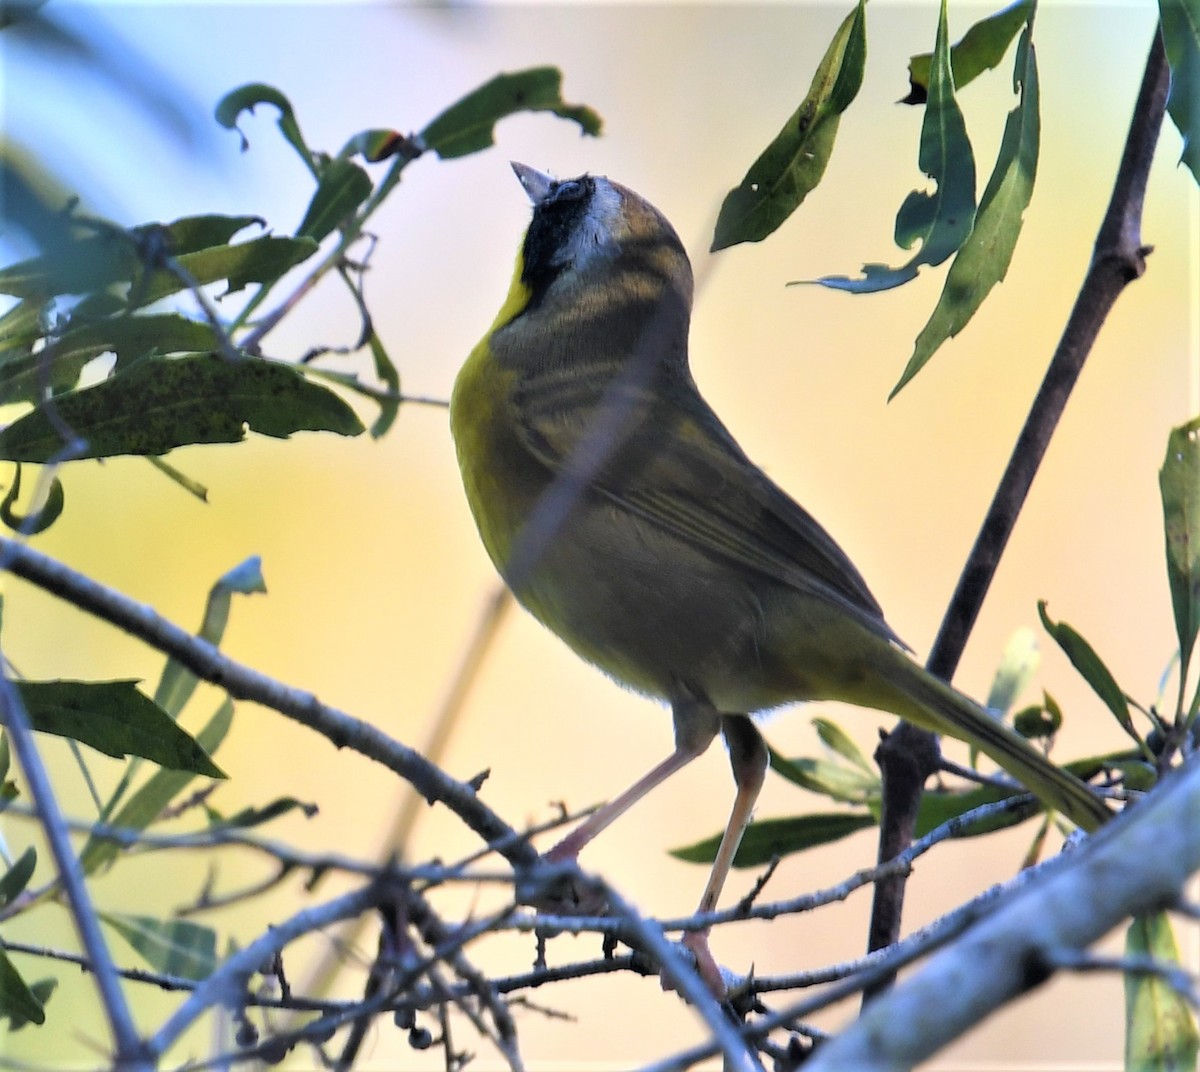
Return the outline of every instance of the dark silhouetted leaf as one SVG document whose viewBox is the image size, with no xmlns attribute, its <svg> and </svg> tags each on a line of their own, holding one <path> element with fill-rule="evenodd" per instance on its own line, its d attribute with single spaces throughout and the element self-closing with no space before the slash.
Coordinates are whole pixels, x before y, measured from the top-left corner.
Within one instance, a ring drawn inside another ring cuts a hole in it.
<svg viewBox="0 0 1200 1072">
<path fill-rule="evenodd" d="M 24 891 L 36 868 L 37 854 L 35 848 L 30 846 L 25 851 L 11 866 L 0 880 L 0 907 L 9 904 Z"/>
<path fill-rule="evenodd" d="M 16 683 L 35 730 L 70 738 L 116 758 L 132 755 L 148 759 L 164 767 L 220 778 L 226 777 L 196 741 L 176 724 L 167 713 L 137 689 L 134 681 L 89 682 L 71 681 L 31 682 L 23 681 Z"/>
<path fill-rule="evenodd" d="M 40 998 L 25 982 L 8 957 L 2 944 L 0 944 L 0 1018 L 7 1018 L 14 1030 L 28 1023 L 40 1025 L 45 1022 L 44 997 Z M 53 981 L 49 981 L 51 991 L 53 988 Z"/>
<path fill-rule="evenodd" d="M 8 528 L 27 536 L 35 535 L 48 529 L 61 514 L 65 503 L 65 496 L 61 482 L 55 475 L 51 477 L 44 501 L 35 515 L 24 516 L 17 514 L 14 507 L 20 493 L 22 468 L 17 464 L 11 488 L 0 503 L 0 519 Z"/>
<path fill-rule="evenodd" d="M 840 25 L 817 68 L 806 97 L 775 138 L 751 166 L 740 184 L 726 195 L 720 211 L 711 248 L 714 252 L 741 242 L 760 241 L 775 231 L 792 213 L 821 180 L 831 154 L 841 116 L 861 88 L 866 54 L 865 21 L 865 0 L 861 0 Z"/>
<path fill-rule="evenodd" d="M 773 859 L 836 841 L 877 824 L 876 818 L 868 813 L 827 813 L 761 820 L 751 823 L 734 858 L 733 866 L 739 868 L 764 865 Z M 686 862 L 711 863 L 715 857 L 721 839 L 718 835 L 686 847 L 671 850 L 671 855 Z"/>
<path fill-rule="evenodd" d="M 104 457 L 129 454 L 161 454 L 180 446 L 202 443 L 231 443 L 243 440 L 246 428 L 281 439 L 303 430 L 335 432 L 342 435 L 359 435 L 364 428 L 351 408 L 330 390 L 308 381 L 303 374 L 288 365 L 257 359 L 230 361 L 212 353 L 185 357 L 142 359 L 96 386 L 59 396 L 55 401 L 58 418 L 89 444 L 81 457 Z M 0 458 L 15 461 L 46 462 L 63 447 L 58 430 L 40 408 L 19 419 L 0 434 Z"/>
<path fill-rule="evenodd" d="M 507 116 L 530 111 L 548 111 L 578 124 L 584 134 L 599 135 L 601 119 L 590 107 L 565 103 L 561 96 L 561 72 L 555 67 L 539 67 L 496 76 L 445 110 L 424 128 L 420 136 L 423 143 L 444 159 L 458 157 L 482 150 L 494 144 L 494 124 Z"/>
</svg>

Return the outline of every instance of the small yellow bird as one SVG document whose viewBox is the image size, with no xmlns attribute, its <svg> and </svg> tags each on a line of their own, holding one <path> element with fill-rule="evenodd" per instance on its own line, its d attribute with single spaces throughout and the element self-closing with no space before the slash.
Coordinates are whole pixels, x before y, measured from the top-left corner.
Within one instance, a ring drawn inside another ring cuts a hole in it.
<svg viewBox="0 0 1200 1072">
<path fill-rule="evenodd" d="M 852 562 L 817 522 L 751 462 L 700 394 L 689 371 L 688 336 L 693 290 L 691 266 L 676 232 L 660 212 L 632 191 L 599 175 L 560 180 L 515 162 L 513 167 L 534 207 L 507 299 L 489 331 L 468 357 L 454 386 L 449 415 L 465 489 L 484 546 L 520 603 L 579 654 L 628 687 L 669 702 L 674 716 L 675 751 L 627 791 L 596 812 L 548 854 L 555 859 L 571 858 L 641 796 L 705 751 L 719 731 L 728 743 L 737 790 L 733 810 L 698 911 L 713 909 L 764 779 L 768 753 L 749 714 L 798 700 L 837 700 L 885 711 L 974 744 L 1052 808 L 1090 831 L 1111 815 L 1099 797 L 968 698 L 933 676 L 908 657 Z M 684 936 L 706 980 L 718 995 L 724 988 L 703 931 Z"/>
</svg>

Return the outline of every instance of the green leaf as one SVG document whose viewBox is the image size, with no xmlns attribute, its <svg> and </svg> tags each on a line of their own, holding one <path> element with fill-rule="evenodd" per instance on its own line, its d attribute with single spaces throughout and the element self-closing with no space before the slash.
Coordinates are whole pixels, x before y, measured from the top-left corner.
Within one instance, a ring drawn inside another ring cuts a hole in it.
<svg viewBox="0 0 1200 1072">
<path fill-rule="evenodd" d="M 236 129 L 241 138 L 242 150 L 248 149 L 250 143 L 237 123 L 243 110 L 252 113 L 257 105 L 265 103 L 274 106 L 280 113 L 277 124 L 286 141 L 291 144 L 306 165 L 315 172 L 313 156 L 303 137 L 291 103 L 281 91 L 269 85 L 261 83 L 252 83 L 241 86 L 225 95 L 215 107 L 214 114 L 216 121 L 227 129 Z"/>
<path fill-rule="evenodd" d="M 1200 417 L 1170 431 L 1165 459 L 1159 473 L 1160 491 L 1163 505 L 1167 571 L 1180 650 L 1180 683 L 1187 681 L 1190 661 L 1200 628 Z"/>
<path fill-rule="evenodd" d="M 100 918 L 120 934 L 151 968 L 159 972 L 197 981 L 205 980 L 216 968 L 216 934 L 212 928 L 184 919 L 162 920 L 152 917 L 119 913 L 100 913 Z"/>
<path fill-rule="evenodd" d="M 226 777 L 196 741 L 178 726 L 165 711 L 138 690 L 135 681 L 89 682 L 73 681 L 21 682 L 16 683 L 35 730 L 73 739 L 115 758 L 133 755 L 148 759 L 162 766 L 217 778 Z"/>
<path fill-rule="evenodd" d="M 1027 686 L 1036 672 L 1041 660 L 1036 635 L 1029 627 L 1019 627 L 1011 636 L 1004 650 L 987 698 L 986 707 L 1001 714 L 1008 713 L 1017 697 Z"/>
<path fill-rule="evenodd" d="M 742 868 L 764 865 L 775 858 L 834 842 L 859 831 L 876 825 L 877 819 L 871 814 L 839 812 L 770 819 L 753 822 L 747 829 L 733 861 L 733 867 Z M 718 835 L 688 846 L 671 850 L 670 855 L 687 862 L 709 863 L 714 860 L 722 836 Z"/>
<path fill-rule="evenodd" d="M 1200 183 L 1200 0 L 1158 0 L 1163 39 L 1171 75 L 1167 109 L 1183 140 L 1181 162 L 1188 167 L 1196 181 Z"/>
<path fill-rule="evenodd" d="M 230 216 L 218 214 L 205 214 L 197 216 L 183 217 L 161 227 L 167 238 L 167 247 L 172 254 L 178 256 L 228 244 L 233 236 L 251 225 L 266 227 L 266 220 L 257 216 Z"/>
<path fill-rule="evenodd" d="M 1196 1069 L 1200 1041 L 1194 1016 L 1185 998 L 1162 977 L 1148 974 L 1125 973 L 1126 1023 L 1125 1072 L 1182 1072 Z M 1131 957 L 1151 957 L 1165 965 L 1180 964 L 1178 949 L 1169 919 L 1163 912 L 1151 915 L 1136 917 L 1127 928 L 1125 953 Z"/>
<path fill-rule="evenodd" d="M 1128 703 L 1123 692 L 1104 663 L 1089 643 L 1066 622 L 1053 623 L 1046 613 L 1046 601 L 1038 601 L 1038 613 L 1043 625 L 1068 657 L 1073 665 L 1093 690 L 1110 709 L 1120 724 L 1130 734 L 1134 733 Z"/>
<path fill-rule="evenodd" d="M 8 957 L 4 947 L 0 944 L 0 1018 L 8 1018 L 12 1029 L 17 1029 L 27 1023 L 43 1024 L 45 1020 L 44 1005 L 48 992 L 41 998 L 27 985 Z M 51 991 L 54 983 L 49 981 Z"/>
<path fill-rule="evenodd" d="M 375 372 L 391 394 L 398 396 L 400 391 L 400 378 L 399 373 L 377 333 L 373 329 L 367 341 L 373 357 Z M 391 427 L 399 412 L 400 401 L 398 397 L 394 399 L 379 399 L 380 413 L 370 430 L 371 437 L 375 439 L 381 438 Z"/>
<path fill-rule="evenodd" d="M 283 797 L 275 800 L 264 806 L 245 808 L 228 817 L 215 819 L 214 826 L 222 828 L 232 828 L 245 829 L 262 825 L 298 809 L 309 819 L 318 813 L 318 806 L 292 797 Z"/>
<path fill-rule="evenodd" d="M 458 157 L 485 149 L 494 144 L 494 126 L 500 119 L 522 112 L 548 111 L 578 124 L 584 134 L 596 136 L 600 133 L 601 119 L 593 110 L 585 106 L 568 104 L 561 99 L 561 71 L 549 66 L 498 75 L 445 110 L 426 126 L 420 135 L 421 141 L 443 159 Z"/>
<path fill-rule="evenodd" d="M 824 760 L 802 757 L 788 759 L 769 747 L 770 767 L 786 779 L 810 791 L 822 794 L 840 802 L 860 804 L 878 800 L 880 791 L 880 781 L 877 774 L 865 774 L 858 770 Z"/>
<path fill-rule="evenodd" d="M 820 740 L 835 753 L 846 759 L 869 776 L 873 785 L 879 775 L 852 739 L 835 723 L 825 718 L 817 717 L 811 721 L 817 730 Z"/>
<path fill-rule="evenodd" d="M 141 264 L 133 235 L 114 227 L 97 234 L 93 233 L 78 239 L 61 253 L 38 256 L 0 270 L 0 293 L 28 300 L 39 306 L 54 295 L 87 293 L 112 284 L 132 279 Z"/>
<path fill-rule="evenodd" d="M 307 237 L 319 242 L 345 221 L 372 192 L 373 186 L 371 179 L 363 169 L 348 159 L 336 158 L 322 168 L 318 184 L 301 223 L 296 233 L 298 237 Z"/>
<path fill-rule="evenodd" d="M 261 557 L 256 555 L 248 558 L 222 576 L 210 589 L 201 625 L 197 635 L 215 647 L 219 647 L 228 621 L 233 594 L 266 593 L 266 588 L 261 569 Z M 168 659 L 154 695 L 155 702 L 176 719 L 195 690 L 198 680 L 193 672 L 174 659 Z"/>
<path fill-rule="evenodd" d="M 8 905 L 23 892 L 34 872 L 36 866 L 37 856 L 35 848 L 30 846 L 12 865 L 0 880 L 0 906 Z"/>
<path fill-rule="evenodd" d="M 960 90 L 985 71 L 998 65 L 1018 31 L 1030 21 L 1034 11 L 1034 0 L 1019 0 L 974 24 L 957 44 L 951 47 L 951 64 L 955 87 Z M 912 56 L 909 64 L 910 94 L 901 103 L 922 105 L 927 99 L 932 58 L 929 53 Z"/>
<path fill-rule="evenodd" d="M 922 837 L 947 822 L 976 808 L 1027 794 L 1018 786 L 1008 789 L 988 785 L 959 791 L 927 791 L 921 797 L 915 829 L 915 837 Z M 972 825 L 957 836 L 962 837 L 980 836 L 1017 825 L 1045 810 L 1035 798 L 1031 798 L 1026 806 L 1008 810 L 990 819 Z"/>
<path fill-rule="evenodd" d="M 905 264 L 894 269 L 880 264 L 864 264 L 862 277 L 827 276 L 814 281 L 822 285 L 855 293 L 868 293 L 897 287 L 916 277 L 920 265 L 937 266 L 958 250 L 971 232 L 975 214 L 975 168 L 973 154 L 961 111 L 955 99 L 947 39 L 946 2 L 941 3 L 929 96 L 922 126 L 918 160 L 921 170 L 935 182 L 935 192 L 912 191 L 899 208 L 895 226 L 895 243 L 904 250 L 920 242 L 919 251 Z"/>
<path fill-rule="evenodd" d="M 25 536 L 35 535 L 48 529 L 61 514 L 65 503 L 65 496 L 61 482 L 56 476 L 52 476 L 43 501 L 34 514 L 22 516 L 16 513 L 14 505 L 20 493 L 21 481 L 21 465 L 17 464 L 11 488 L 0 503 L 0 519 L 8 528 Z"/>
<path fill-rule="evenodd" d="M 170 770 L 163 768 L 156 771 L 129 799 L 116 814 L 112 814 L 112 804 L 105 808 L 104 820 L 113 826 L 140 831 L 148 827 L 177 795 L 193 780 L 194 775 L 185 771 Z M 215 753 L 228 732 L 234 712 L 232 701 L 227 697 L 212 718 L 196 736 L 197 743 L 210 755 Z M 80 863 L 86 874 L 91 874 L 114 861 L 121 851 L 119 843 L 94 835 L 89 837 L 80 855 Z"/>
<path fill-rule="evenodd" d="M 342 435 L 360 435 L 364 427 L 349 406 L 330 390 L 312 383 L 293 367 L 261 359 L 228 360 L 214 353 L 167 359 L 156 357 L 144 358 L 97 385 L 60 396 L 55 400 L 58 418 L 87 440 L 86 458 L 164 453 L 179 446 L 202 443 L 232 443 L 244 440 L 246 426 L 259 433 L 282 439 L 302 430 L 335 432 Z M 0 458 L 17 461 L 46 462 L 62 449 L 60 434 L 43 409 L 36 409 L 0 432 Z"/>
<path fill-rule="evenodd" d="M 423 150 L 411 138 L 391 129 L 371 129 L 362 131 L 350 138 L 338 156 L 345 157 L 357 154 L 370 163 L 376 163 L 400 154 L 410 160 L 418 157 Z"/>
<path fill-rule="evenodd" d="M 753 163 L 740 184 L 726 195 L 718 217 L 711 248 L 714 252 L 741 242 L 760 241 L 775 231 L 819 183 L 830 159 L 841 116 L 861 88 L 866 55 L 865 0 L 861 0 L 841 23 L 816 70 L 807 95 L 770 144 Z"/>
<path fill-rule="evenodd" d="M 237 292 L 252 283 L 270 284 L 317 251 L 319 245 L 309 237 L 264 236 L 247 242 L 213 247 L 177 256 L 174 260 L 196 285 L 204 285 L 227 280 L 226 294 Z M 136 295 L 138 307 L 148 305 L 189 287 L 180 274 L 160 267 L 152 273 L 145 285 Z"/>
<path fill-rule="evenodd" d="M 1034 186 L 1040 141 L 1039 89 L 1034 47 L 1027 30 L 1018 46 L 1013 89 L 1021 94 L 1017 106 L 1009 113 L 997 159 L 976 216 L 974 226 L 950 268 L 936 308 L 916 340 L 914 351 L 889 398 L 894 397 L 924 366 L 944 341 L 960 333 L 990 292 L 1007 274 Z"/>
</svg>

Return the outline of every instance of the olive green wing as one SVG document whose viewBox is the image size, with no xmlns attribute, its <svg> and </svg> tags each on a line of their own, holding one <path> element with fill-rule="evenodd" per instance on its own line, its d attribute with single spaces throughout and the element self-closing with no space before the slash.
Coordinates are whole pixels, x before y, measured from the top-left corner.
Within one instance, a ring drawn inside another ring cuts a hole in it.
<svg viewBox="0 0 1200 1072">
<path fill-rule="evenodd" d="M 896 640 L 860 573 L 830 535 L 812 517 L 751 462 L 687 377 L 643 387 L 618 374 L 593 377 L 578 369 L 562 369 L 526 380 L 515 409 L 522 415 L 521 435 L 528 449 L 554 474 L 570 473 L 617 508 L 670 532 L 695 548 L 777 582 L 835 603 L 879 635 Z"/>
</svg>

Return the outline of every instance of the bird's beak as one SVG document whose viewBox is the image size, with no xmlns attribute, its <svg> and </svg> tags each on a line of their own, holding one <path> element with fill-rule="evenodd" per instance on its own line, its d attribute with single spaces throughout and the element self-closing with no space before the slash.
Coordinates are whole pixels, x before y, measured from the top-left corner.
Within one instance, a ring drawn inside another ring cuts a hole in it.
<svg viewBox="0 0 1200 1072">
<path fill-rule="evenodd" d="M 554 181 L 551 176 L 527 165 L 512 160 L 511 165 L 532 204 L 536 207 L 546 198 Z"/>
</svg>

